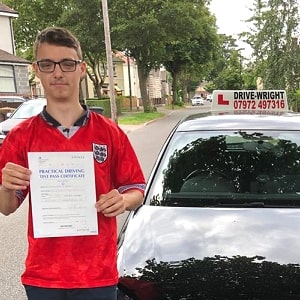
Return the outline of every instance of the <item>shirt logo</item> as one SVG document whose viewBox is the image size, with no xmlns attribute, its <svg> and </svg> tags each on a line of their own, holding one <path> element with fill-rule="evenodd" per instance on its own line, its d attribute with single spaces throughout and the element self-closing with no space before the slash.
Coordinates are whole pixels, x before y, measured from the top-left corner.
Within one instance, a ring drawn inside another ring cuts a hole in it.
<svg viewBox="0 0 300 300">
<path fill-rule="evenodd" d="M 93 155 L 96 161 L 100 163 L 102 163 L 106 161 L 107 157 L 107 145 L 94 144 L 93 142 Z"/>
</svg>

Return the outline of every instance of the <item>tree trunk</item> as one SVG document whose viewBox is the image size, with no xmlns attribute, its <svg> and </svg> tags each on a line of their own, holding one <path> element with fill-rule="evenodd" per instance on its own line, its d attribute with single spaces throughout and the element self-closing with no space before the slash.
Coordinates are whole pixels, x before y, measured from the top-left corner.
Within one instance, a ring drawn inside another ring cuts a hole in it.
<svg viewBox="0 0 300 300">
<path fill-rule="evenodd" d="M 173 94 L 172 107 L 177 101 L 178 94 L 177 87 L 177 74 L 175 73 L 170 74 L 172 75 L 172 88 Z"/>
<path fill-rule="evenodd" d="M 188 102 L 188 90 L 187 86 L 188 86 L 187 82 L 185 82 L 183 88 L 183 102 L 186 103 Z"/>
<path fill-rule="evenodd" d="M 146 75 L 145 76 L 144 71 L 140 65 L 140 64 L 137 63 L 138 67 L 138 72 L 140 87 L 142 100 L 144 112 L 149 112 L 153 111 L 153 108 L 151 104 L 147 87 L 147 83 L 148 75 Z"/>
<path fill-rule="evenodd" d="M 104 78 L 102 77 L 101 76 L 97 69 L 95 65 L 93 65 L 93 70 L 92 74 L 87 68 L 87 74 L 91 81 L 92 81 L 96 95 L 99 100 L 102 96 L 102 87 L 104 82 Z"/>
</svg>

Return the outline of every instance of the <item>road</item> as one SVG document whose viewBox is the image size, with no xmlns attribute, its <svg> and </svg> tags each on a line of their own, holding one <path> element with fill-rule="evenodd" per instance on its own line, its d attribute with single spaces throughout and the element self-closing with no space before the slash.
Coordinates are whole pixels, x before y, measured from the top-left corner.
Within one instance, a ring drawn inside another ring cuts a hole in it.
<svg viewBox="0 0 300 300">
<path fill-rule="evenodd" d="M 130 140 L 136 152 L 144 173 L 146 179 L 148 178 L 154 165 L 160 150 L 164 142 L 168 136 L 174 126 L 184 117 L 194 113 L 205 112 L 209 111 L 211 106 L 209 102 L 205 102 L 204 106 L 191 107 L 191 106 L 184 109 L 167 111 L 167 114 L 162 118 L 153 122 L 151 122 L 145 126 L 141 127 L 138 129 L 128 133 L 129 140 Z M 121 227 L 125 220 L 128 214 L 124 213 L 118 217 L 118 232 L 120 231 Z"/>
<path fill-rule="evenodd" d="M 158 154 L 164 142 L 168 136 L 173 127 L 177 124 L 180 119 L 193 113 L 208 111 L 210 108 L 210 104 L 208 103 L 203 106 L 192 107 L 188 107 L 184 109 L 176 110 L 168 110 L 166 116 L 160 119 L 150 123 L 143 127 L 136 130 L 127 134 L 137 154 L 143 169 L 145 177 L 148 178 L 155 162 Z"/>
<path fill-rule="evenodd" d="M 27 214 L 28 204 L 24 203 L 17 212 L 7 217 L 0 214 L 0 300 L 27 300 L 26 296 L 20 281 L 20 275 L 23 271 L 24 261 L 26 255 L 27 247 L 26 231 L 27 229 Z M 210 108 L 210 104 L 198 107 L 190 107 L 180 110 L 170 111 L 168 115 L 134 131 L 129 132 L 128 136 L 135 149 L 144 172 L 146 179 L 148 177 L 162 145 L 171 130 L 180 119 L 185 116 L 195 112 L 206 111 Z M 121 218 L 118 222 L 122 222 Z"/>
</svg>

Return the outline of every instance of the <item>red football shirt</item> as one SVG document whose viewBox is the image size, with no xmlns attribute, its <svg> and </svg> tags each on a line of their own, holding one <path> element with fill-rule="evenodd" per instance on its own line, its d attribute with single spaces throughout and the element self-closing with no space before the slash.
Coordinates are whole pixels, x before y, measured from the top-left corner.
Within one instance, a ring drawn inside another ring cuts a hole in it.
<svg viewBox="0 0 300 300">
<path fill-rule="evenodd" d="M 28 167 L 27 152 L 93 151 L 94 157 L 96 192 L 97 200 L 100 194 L 106 193 L 115 187 L 121 192 L 130 189 L 138 189 L 143 192 L 145 187 L 145 180 L 135 153 L 125 133 L 112 121 L 102 116 L 92 112 L 86 123 L 70 138 L 66 138 L 60 130 L 47 123 L 40 115 L 29 119 L 12 129 L 5 139 L 0 151 L 0 170 L 4 167 L 7 162 L 12 162 Z M 98 212 L 98 235 L 90 236 L 46 238 L 34 238 L 32 220 L 30 192 L 29 195 L 28 234 L 28 252 L 25 264 L 25 270 L 21 278 L 23 284 L 51 288 L 83 288 L 107 286 L 117 284 L 118 276 L 116 264 L 117 242 L 116 218 L 109 218 Z M 24 199 L 28 191 L 23 191 Z M 2 183 L 2 176 L 0 171 L 0 179 Z"/>
</svg>

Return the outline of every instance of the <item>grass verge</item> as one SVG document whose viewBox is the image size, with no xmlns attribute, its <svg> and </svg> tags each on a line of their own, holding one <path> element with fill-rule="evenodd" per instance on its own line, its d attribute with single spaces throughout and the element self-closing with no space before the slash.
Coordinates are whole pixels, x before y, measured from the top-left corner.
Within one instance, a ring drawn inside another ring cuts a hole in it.
<svg viewBox="0 0 300 300">
<path fill-rule="evenodd" d="M 118 118 L 118 122 L 119 124 L 128 125 L 137 125 L 145 123 L 159 118 L 164 116 L 165 114 L 166 113 L 155 111 L 157 112 L 148 112 L 146 113 L 141 111 L 139 112 L 123 112 Z M 167 105 L 166 104 L 165 109 L 170 110 L 184 109 L 184 106 L 171 105 Z"/>
<path fill-rule="evenodd" d="M 137 125 L 148 122 L 155 119 L 159 118 L 165 115 L 164 113 L 158 112 L 151 112 L 147 113 L 141 112 L 137 112 L 135 113 L 124 113 L 123 115 L 119 116 L 118 121 L 119 124 L 128 125 Z"/>
</svg>

